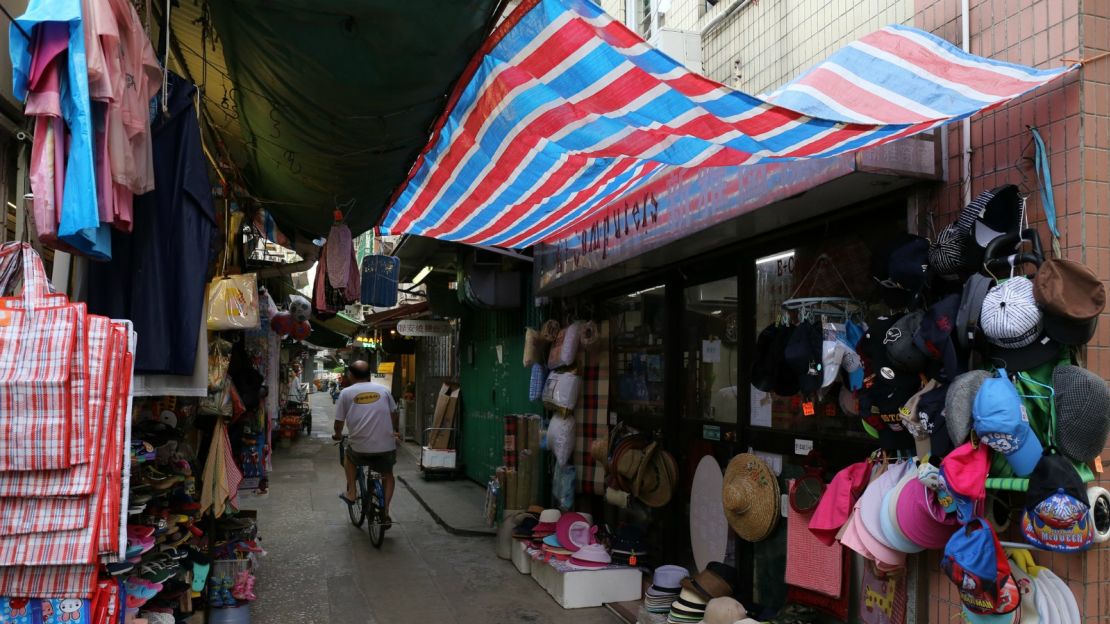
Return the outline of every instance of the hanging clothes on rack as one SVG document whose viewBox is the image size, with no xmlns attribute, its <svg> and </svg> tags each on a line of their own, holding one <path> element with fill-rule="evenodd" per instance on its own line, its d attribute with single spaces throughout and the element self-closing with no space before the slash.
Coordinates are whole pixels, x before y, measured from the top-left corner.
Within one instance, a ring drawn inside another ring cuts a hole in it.
<svg viewBox="0 0 1110 624">
<path fill-rule="evenodd" d="M 333 227 L 321 252 L 314 283 L 313 306 L 319 317 L 329 318 L 348 305 L 358 302 L 361 295 L 361 276 L 352 241 L 350 231 L 345 224 L 337 222 Z"/>
</svg>

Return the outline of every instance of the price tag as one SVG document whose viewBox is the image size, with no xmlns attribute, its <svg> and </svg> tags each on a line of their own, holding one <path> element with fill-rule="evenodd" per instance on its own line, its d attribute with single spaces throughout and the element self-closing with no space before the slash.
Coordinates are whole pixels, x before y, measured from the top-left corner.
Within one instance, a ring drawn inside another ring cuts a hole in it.
<svg viewBox="0 0 1110 624">
<path fill-rule="evenodd" d="M 824 406 L 824 410 L 825 416 L 830 417 L 835 417 L 837 414 L 837 409 L 835 404 L 831 403 L 826 403 Z"/>
<path fill-rule="evenodd" d="M 808 456 L 815 446 L 813 440 L 799 439 L 795 439 L 794 444 L 795 455 Z"/>
<path fill-rule="evenodd" d="M 804 416 L 813 416 L 815 413 L 815 404 L 811 401 L 807 401 L 802 404 L 802 411 Z"/>
</svg>

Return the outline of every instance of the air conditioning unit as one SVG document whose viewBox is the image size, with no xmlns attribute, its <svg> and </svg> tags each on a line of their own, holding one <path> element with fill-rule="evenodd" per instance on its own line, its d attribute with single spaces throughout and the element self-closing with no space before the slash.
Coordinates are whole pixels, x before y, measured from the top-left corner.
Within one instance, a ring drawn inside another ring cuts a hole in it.
<svg viewBox="0 0 1110 624">
<path fill-rule="evenodd" d="M 738 297 L 738 288 L 736 280 L 722 280 L 696 286 L 687 291 L 687 302 L 691 307 L 732 308 L 737 305 Z"/>
<path fill-rule="evenodd" d="M 701 33 L 667 28 L 659 28 L 648 41 L 649 44 L 681 63 L 692 72 L 702 74 L 702 46 Z"/>
</svg>

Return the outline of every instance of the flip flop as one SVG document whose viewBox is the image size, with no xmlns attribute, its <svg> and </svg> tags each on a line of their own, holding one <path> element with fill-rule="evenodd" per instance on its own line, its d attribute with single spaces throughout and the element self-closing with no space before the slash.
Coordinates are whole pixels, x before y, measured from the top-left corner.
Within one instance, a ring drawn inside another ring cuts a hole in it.
<svg viewBox="0 0 1110 624">
<path fill-rule="evenodd" d="M 338 497 L 349 506 L 352 506 L 356 504 L 356 501 L 346 497 L 345 493 L 338 493 Z"/>
</svg>

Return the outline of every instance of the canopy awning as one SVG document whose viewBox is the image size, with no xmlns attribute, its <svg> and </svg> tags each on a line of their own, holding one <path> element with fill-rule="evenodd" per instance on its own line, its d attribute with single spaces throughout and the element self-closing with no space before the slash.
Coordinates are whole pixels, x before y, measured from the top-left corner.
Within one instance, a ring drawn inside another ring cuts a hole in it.
<svg viewBox="0 0 1110 624">
<path fill-rule="evenodd" d="M 851 44 L 779 91 L 759 97 L 736 91 L 696 74 L 651 46 L 588 0 L 526 0 L 496 29 L 468 67 L 427 145 L 383 220 L 382 230 L 474 244 L 521 248 L 556 238 L 564 231 L 586 227 L 602 217 L 600 209 L 676 168 L 734 166 L 830 157 L 890 142 L 999 106 L 1067 72 L 1070 68 L 1040 70 L 970 55 L 934 35 L 908 27 L 890 26 Z"/>
</svg>

